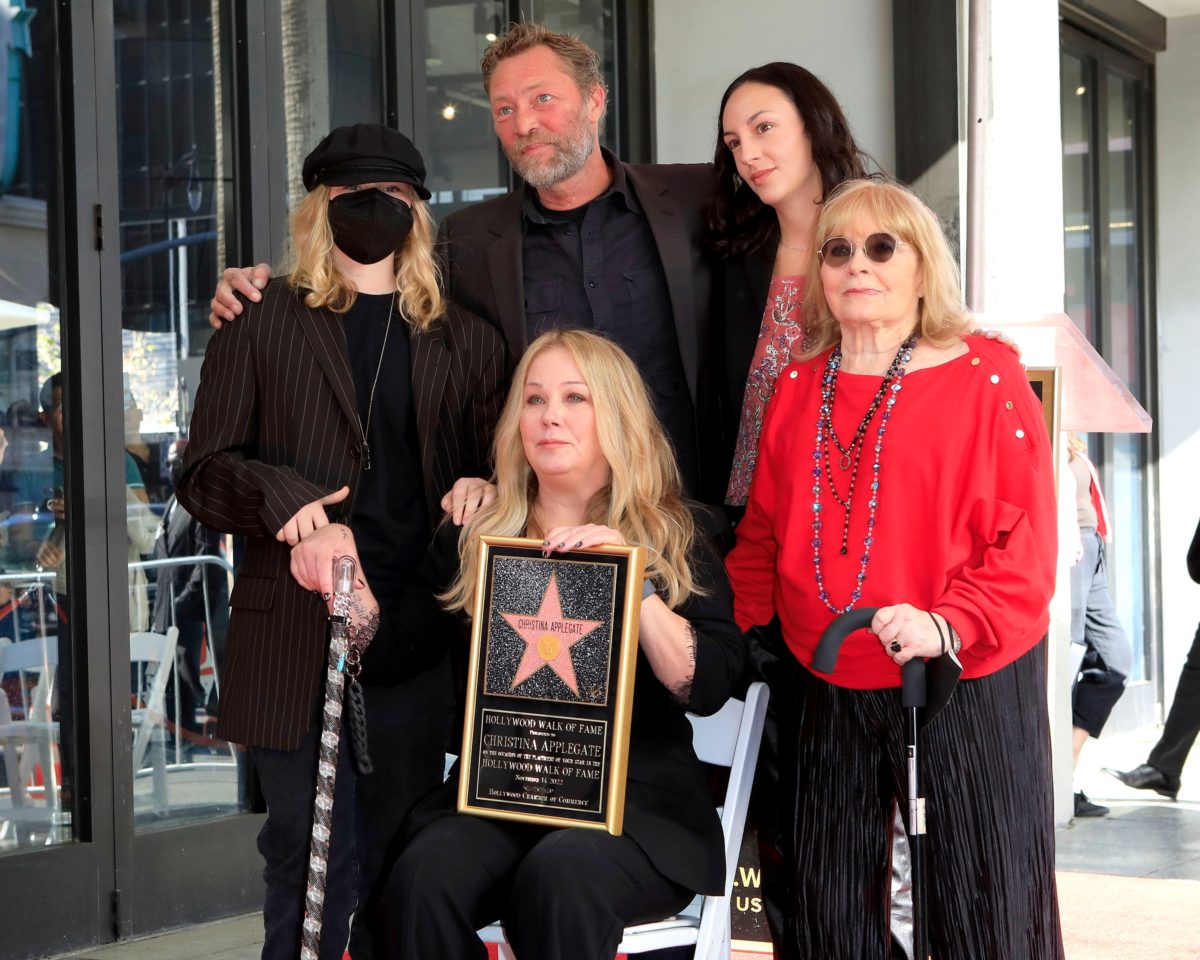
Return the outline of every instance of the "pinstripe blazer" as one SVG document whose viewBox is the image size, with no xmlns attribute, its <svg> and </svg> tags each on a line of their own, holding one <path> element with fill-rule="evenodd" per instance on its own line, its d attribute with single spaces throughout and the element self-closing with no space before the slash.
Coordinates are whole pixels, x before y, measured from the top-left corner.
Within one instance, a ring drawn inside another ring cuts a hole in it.
<svg viewBox="0 0 1200 960">
<path fill-rule="evenodd" d="M 230 597 L 231 614 L 220 706 L 220 734 L 232 742 L 278 749 L 296 749 L 319 710 L 326 641 L 327 610 L 322 600 L 299 586 L 289 573 L 290 547 L 275 540 L 275 533 L 303 506 L 348 484 L 351 497 L 330 511 L 332 520 L 348 518 L 359 480 L 361 431 L 342 321 L 330 311 L 310 308 L 281 280 L 273 280 L 257 304 L 246 302 L 243 317 L 212 335 L 204 361 L 178 498 L 191 514 L 213 529 L 247 537 L 247 549 Z M 455 307 L 429 329 L 410 333 L 411 380 L 423 481 L 431 522 L 441 517 L 439 499 L 459 476 L 487 475 L 491 436 L 504 396 L 506 368 L 503 338 L 492 326 Z"/>
</svg>

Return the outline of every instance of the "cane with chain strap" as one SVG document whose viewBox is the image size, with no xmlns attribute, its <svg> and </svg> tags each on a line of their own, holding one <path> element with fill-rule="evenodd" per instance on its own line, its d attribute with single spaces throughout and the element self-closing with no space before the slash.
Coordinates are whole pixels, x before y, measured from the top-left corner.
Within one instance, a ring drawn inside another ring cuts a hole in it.
<svg viewBox="0 0 1200 960">
<path fill-rule="evenodd" d="M 325 695 L 319 751 L 307 880 L 305 912 L 301 937 L 301 960 L 318 960 L 327 876 L 335 785 L 346 681 L 349 676 L 351 724 L 355 758 L 359 772 L 370 773 L 370 762 L 367 756 L 361 690 L 357 679 L 361 666 L 362 648 L 353 635 L 350 622 L 350 605 L 357 569 L 353 557 L 342 556 L 333 560 L 334 601 L 330 624 L 330 641 L 327 662 Z"/>
</svg>

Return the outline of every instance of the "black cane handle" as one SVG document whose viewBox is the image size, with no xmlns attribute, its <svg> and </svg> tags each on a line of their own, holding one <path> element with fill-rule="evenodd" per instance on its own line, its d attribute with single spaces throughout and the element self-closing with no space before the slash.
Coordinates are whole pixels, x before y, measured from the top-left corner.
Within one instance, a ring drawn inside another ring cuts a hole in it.
<svg viewBox="0 0 1200 960">
<path fill-rule="evenodd" d="M 826 674 L 833 674 L 841 646 L 850 633 L 869 626 L 878 608 L 864 607 L 851 610 L 836 617 L 823 631 L 812 661 L 813 669 Z M 915 657 L 902 666 L 902 706 L 907 707 L 924 707 L 926 700 L 926 664 L 924 658 Z"/>
</svg>

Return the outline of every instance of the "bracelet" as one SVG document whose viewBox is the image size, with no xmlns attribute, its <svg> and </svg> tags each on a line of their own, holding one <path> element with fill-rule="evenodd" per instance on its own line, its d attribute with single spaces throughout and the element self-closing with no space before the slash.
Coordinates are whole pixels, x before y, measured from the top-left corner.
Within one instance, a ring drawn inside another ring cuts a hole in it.
<svg viewBox="0 0 1200 960">
<path fill-rule="evenodd" d="M 961 638 L 952 624 L 951 625 L 947 619 L 946 624 L 950 634 L 951 648 L 952 652 L 956 655 L 961 651 L 962 645 Z"/>
<path fill-rule="evenodd" d="M 654 582 L 648 578 L 643 581 L 642 590 L 642 595 L 641 599 L 644 601 L 657 592 Z"/>
<path fill-rule="evenodd" d="M 946 638 L 944 633 L 934 614 L 931 611 L 927 611 L 928 614 L 935 627 L 939 636 L 941 646 L 940 647 L 939 657 L 946 653 Z"/>
</svg>

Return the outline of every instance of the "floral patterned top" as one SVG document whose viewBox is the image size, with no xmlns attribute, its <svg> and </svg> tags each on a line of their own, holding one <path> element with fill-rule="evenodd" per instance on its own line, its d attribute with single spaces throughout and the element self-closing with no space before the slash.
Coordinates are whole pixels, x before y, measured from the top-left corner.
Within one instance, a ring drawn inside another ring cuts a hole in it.
<svg viewBox="0 0 1200 960">
<path fill-rule="evenodd" d="M 766 405 L 772 394 L 779 374 L 793 359 L 793 353 L 800 350 L 803 337 L 803 300 L 805 276 L 772 277 L 755 351 L 747 379 L 731 473 L 726 496 L 726 504 L 742 506 L 746 504 L 757 461 L 758 445 Z"/>
</svg>

